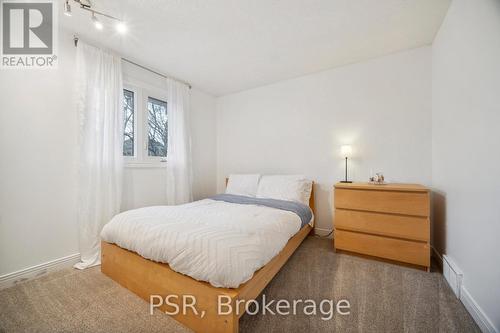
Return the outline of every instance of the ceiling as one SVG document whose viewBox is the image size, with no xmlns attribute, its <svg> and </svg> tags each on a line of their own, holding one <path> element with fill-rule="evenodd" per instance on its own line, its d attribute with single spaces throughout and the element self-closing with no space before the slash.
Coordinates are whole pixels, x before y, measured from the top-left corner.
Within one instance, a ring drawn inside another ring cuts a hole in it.
<svg viewBox="0 0 500 333">
<path fill-rule="evenodd" d="M 82 11 L 72 1 L 73 17 L 63 16 L 61 4 L 60 25 L 88 41 L 103 45 L 118 52 L 124 57 L 189 82 L 195 87 L 217 96 L 223 95 L 391 53 L 430 44 L 441 24 L 451 0 L 110 0 L 92 0 L 94 8 L 125 19 L 130 30 L 122 37 L 109 28 L 102 31 L 95 30 L 87 12 Z"/>
</svg>

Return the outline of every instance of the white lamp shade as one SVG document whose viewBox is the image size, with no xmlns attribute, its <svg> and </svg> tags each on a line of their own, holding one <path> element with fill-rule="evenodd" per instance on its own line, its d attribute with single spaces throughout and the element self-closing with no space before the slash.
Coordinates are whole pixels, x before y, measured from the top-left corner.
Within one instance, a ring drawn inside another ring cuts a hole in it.
<svg viewBox="0 0 500 333">
<path fill-rule="evenodd" d="M 351 157 L 352 153 L 352 147 L 349 145 L 342 145 L 341 148 L 341 153 L 343 157 Z"/>
</svg>

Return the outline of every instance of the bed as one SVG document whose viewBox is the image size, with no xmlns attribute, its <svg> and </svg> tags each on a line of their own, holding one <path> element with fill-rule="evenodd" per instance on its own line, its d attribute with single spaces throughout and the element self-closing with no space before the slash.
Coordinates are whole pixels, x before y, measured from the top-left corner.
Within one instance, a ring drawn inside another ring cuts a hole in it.
<svg viewBox="0 0 500 333">
<path fill-rule="evenodd" d="M 238 332 L 238 325 L 239 319 L 244 313 L 244 304 L 237 300 L 251 300 L 257 297 L 277 273 L 306 237 L 313 232 L 313 225 L 306 224 L 288 240 L 281 251 L 266 264 L 256 271 L 251 278 L 236 288 L 217 287 L 211 284 L 180 273 L 173 269 L 167 264 L 147 259 L 136 253 L 104 240 L 101 243 L 101 253 L 102 259 L 101 272 L 150 303 L 150 295 L 160 295 L 164 297 L 168 295 L 177 295 L 180 297 L 168 299 L 171 303 L 175 303 L 182 307 L 182 294 L 196 297 L 196 307 L 198 314 L 189 311 L 171 316 L 189 328 L 197 332 Z M 217 315 L 218 296 L 224 296 L 226 300 L 230 299 L 233 310 L 239 304 L 239 310 L 226 315 Z M 312 189 L 309 201 L 309 206 L 314 213 L 314 190 Z M 172 307 L 164 304 L 158 308 L 163 311 L 172 310 Z"/>
</svg>

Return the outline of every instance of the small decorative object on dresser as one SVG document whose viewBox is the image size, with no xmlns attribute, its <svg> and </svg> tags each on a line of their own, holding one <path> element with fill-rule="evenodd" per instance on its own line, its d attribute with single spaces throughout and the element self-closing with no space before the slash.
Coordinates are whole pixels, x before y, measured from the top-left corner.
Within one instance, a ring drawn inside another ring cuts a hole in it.
<svg viewBox="0 0 500 333">
<path fill-rule="evenodd" d="M 385 181 L 384 175 L 381 173 L 376 173 L 375 176 L 372 177 L 371 176 L 369 180 L 370 184 L 379 185 L 383 185 L 387 184 Z"/>
<path fill-rule="evenodd" d="M 429 270 L 430 266 L 430 196 L 429 189 L 421 185 L 413 184 L 388 184 L 384 186 L 379 186 L 366 183 L 336 183 L 334 191 L 334 205 L 335 209 L 334 230 L 334 250 L 342 250 L 401 262 Z"/>
</svg>

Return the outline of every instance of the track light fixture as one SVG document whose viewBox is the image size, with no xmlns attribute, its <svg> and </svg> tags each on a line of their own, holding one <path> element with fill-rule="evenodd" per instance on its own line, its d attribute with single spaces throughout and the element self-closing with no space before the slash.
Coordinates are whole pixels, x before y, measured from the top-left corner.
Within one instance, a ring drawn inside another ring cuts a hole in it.
<svg viewBox="0 0 500 333">
<path fill-rule="evenodd" d="M 66 0 L 64 6 L 64 14 L 67 16 L 72 16 L 71 7 L 69 3 L 69 0 Z"/>
<path fill-rule="evenodd" d="M 92 14 L 92 20 L 96 29 L 101 30 L 103 29 L 103 24 L 99 21 L 95 15 L 94 11 Z"/>
<path fill-rule="evenodd" d="M 82 10 L 85 10 L 91 13 L 91 19 L 96 29 L 103 31 L 104 25 L 97 17 L 100 16 L 116 22 L 115 24 L 115 28 L 118 33 L 122 34 L 126 33 L 127 29 L 125 22 L 111 15 L 101 12 L 92 9 L 92 5 L 90 0 L 72 0 L 79 5 Z M 68 0 L 66 0 L 64 6 L 64 12 L 66 16 L 71 16 L 72 12 L 71 11 L 71 7 Z"/>
</svg>

